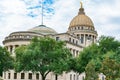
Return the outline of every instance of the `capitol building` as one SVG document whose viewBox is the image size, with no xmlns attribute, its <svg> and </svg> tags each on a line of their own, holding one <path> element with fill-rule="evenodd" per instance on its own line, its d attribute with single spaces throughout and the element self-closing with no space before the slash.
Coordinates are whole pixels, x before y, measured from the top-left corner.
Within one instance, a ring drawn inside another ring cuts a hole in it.
<svg viewBox="0 0 120 80">
<path fill-rule="evenodd" d="M 22 31 L 14 32 L 5 37 L 4 41 L 3 42 L 4 45 L 11 54 L 12 56 L 16 56 L 15 55 L 14 51 L 16 47 L 18 47 L 22 45 L 28 45 L 33 37 L 37 36 L 38 37 L 45 37 L 47 36 L 56 40 L 61 40 L 66 42 L 66 47 L 69 48 L 73 56 L 73 57 L 77 57 L 83 49 L 84 48 L 88 46 L 92 43 L 95 43 L 98 35 L 92 20 L 85 14 L 84 9 L 81 3 L 81 6 L 79 10 L 77 15 L 72 19 L 71 20 L 68 30 L 64 33 L 58 33 L 53 29 L 42 24 L 25 31 Z M 23 72 L 17 73 L 13 70 L 8 70 L 10 71 L 3 72 L 3 79 L 6 80 L 41 80 L 41 76 L 40 73 L 32 73 L 31 71 L 27 72 Z M 62 75 L 58 76 L 58 80 L 83 80 L 84 76 L 85 78 L 85 73 L 79 75 L 79 74 L 72 71 L 68 73 L 63 73 Z M 47 80 L 55 80 L 55 76 L 53 72 L 49 73 L 46 79 Z"/>
</svg>

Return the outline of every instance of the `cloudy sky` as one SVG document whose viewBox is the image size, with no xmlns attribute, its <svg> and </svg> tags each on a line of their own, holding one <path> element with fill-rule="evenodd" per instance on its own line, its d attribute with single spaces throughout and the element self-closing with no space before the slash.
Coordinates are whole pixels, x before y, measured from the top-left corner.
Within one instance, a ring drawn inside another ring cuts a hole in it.
<svg viewBox="0 0 120 80">
<path fill-rule="evenodd" d="M 43 0 L 43 1 L 41 0 L 0 0 L 0 45 L 2 45 L 2 42 L 6 36 L 8 36 L 10 33 L 18 31 L 24 31 L 34 27 L 41 24 L 41 1 L 45 5 L 43 6 L 44 18 L 44 24 L 49 27 L 53 28 L 55 30 L 60 33 L 66 32 L 69 26 L 70 22 L 78 13 L 78 11 L 80 7 L 80 1 L 82 1 L 86 14 L 87 15 L 93 20 L 95 28 L 97 31 L 99 36 L 102 35 L 112 36 L 116 38 L 116 39 L 120 39 L 120 0 Z"/>
</svg>

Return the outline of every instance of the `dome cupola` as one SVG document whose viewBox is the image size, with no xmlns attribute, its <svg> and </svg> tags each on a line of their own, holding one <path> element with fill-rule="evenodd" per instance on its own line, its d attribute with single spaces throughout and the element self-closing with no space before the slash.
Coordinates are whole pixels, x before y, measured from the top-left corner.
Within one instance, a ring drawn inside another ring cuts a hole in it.
<svg viewBox="0 0 120 80">
<path fill-rule="evenodd" d="M 78 15 L 74 17 L 71 21 L 67 32 L 73 35 L 76 35 L 80 41 L 81 45 L 83 46 L 87 46 L 91 44 L 91 43 L 95 43 L 96 41 L 97 36 L 97 32 L 95 30 L 94 25 L 91 19 L 85 14 L 82 2 L 81 1 L 81 6 L 79 10 Z"/>
<path fill-rule="evenodd" d="M 70 23 L 69 28 L 72 28 L 78 26 L 85 26 L 94 28 L 94 25 L 91 19 L 85 14 L 84 9 L 82 4 L 81 2 L 81 6 L 79 10 L 78 15 L 74 17 Z"/>
</svg>

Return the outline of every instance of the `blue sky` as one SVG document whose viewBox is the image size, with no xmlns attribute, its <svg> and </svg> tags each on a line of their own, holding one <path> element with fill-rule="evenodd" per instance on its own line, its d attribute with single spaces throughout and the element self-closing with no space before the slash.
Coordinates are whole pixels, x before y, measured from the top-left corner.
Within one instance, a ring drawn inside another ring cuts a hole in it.
<svg viewBox="0 0 120 80">
<path fill-rule="evenodd" d="M 6 36 L 8 36 L 10 33 L 18 31 L 25 31 L 36 26 L 41 24 L 41 1 L 45 5 L 43 6 L 44 10 L 44 23 L 45 25 L 54 29 L 58 32 L 61 33 L 66 32 L 69 26 L 70 22 L 78 13 L 78 11 L 80 7 L 80 1 L 82 1 L 85 11 L 86 15 L 90 17 L 93 20 L 95 28 L 97 31 L 99 36 L 102 35 L 112 36 L 119 40 L 120 38 L 120 0 L 82 0 L 0 0 L 0 45 L 2 45 L 2 42 Z"/>
</svg>

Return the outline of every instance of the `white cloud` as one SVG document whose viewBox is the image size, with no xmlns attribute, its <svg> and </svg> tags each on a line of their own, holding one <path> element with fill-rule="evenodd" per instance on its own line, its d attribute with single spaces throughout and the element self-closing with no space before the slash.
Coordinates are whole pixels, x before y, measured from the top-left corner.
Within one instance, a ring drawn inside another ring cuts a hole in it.
<svg viewBox="0 0 120 80">
<path fill-rule="evenodd" d="M 4 41 L 5 36 L 7 36 L 12 32 L 19 31 L 28 30 L 28 29 L 38 25 L 41 24 L 41 16 L 35 17 L 37 18 L 32 18 L 26 15 L 28 11 L 27 8 L 28 6 L 21 0 L 0 0 L 0 20 L 0 44 L 1 46 L 3 39 Z M 91 16 L 89 17 L 93 20 L 96 30 L 98 31 L 98 35 L 109 35 L 114 36 L 118 39 L 120 39 L 119 36 L 120 38 L 120 26 L 119 28 L 120 22 L 119 24 L 116 20 L 116 23 L 110 21 L 110 19 L 116 17 L 120 18 L 120 7 L 119 2 L 120 4 L 120 0 L 106 0 L 103 2 L 98 0 L 92 1 L 94 0 L 89 0 L 87 1 L 83 1 L 84 5 L 83 3 L 85 9 L 86 15 Z M 55 14 L 50 18 L 44 18 L 44 22 L 47 26 L 52 28 L 56 30 L 58 32 L 66 32 L 70 22 L 73 18 L 74 17 L 78 14 L 78 11 L 80 7 L 80 2 L 76 0 L 71 0 L 67 1 L 63 0 L 56 0 L 55 4 L 53 5 L 55 8 Z M 33 5 L 37 4 L 36 0 L 35 1 L 35 2 Z"/>
</svg>

